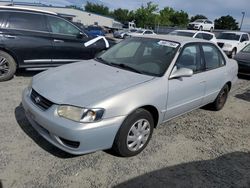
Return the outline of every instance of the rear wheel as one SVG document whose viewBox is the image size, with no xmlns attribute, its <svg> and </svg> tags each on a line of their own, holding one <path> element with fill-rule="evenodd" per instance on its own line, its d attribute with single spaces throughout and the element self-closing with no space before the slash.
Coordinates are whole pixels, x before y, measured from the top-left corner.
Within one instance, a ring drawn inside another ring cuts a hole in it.
<svg viewBox="0 0 250 188">
<path fill-rule="evenodd" d="M 127 117 L 121 126 L 117 134 L 112 148 L 118 155 L 126 157 L 134 156 L 140 153 L 147 145 L 152 135 L 154 126 L 154 122 L 151 114 L 147 111 L 143 109 L 137 109 L 136 111 Z"/>
<path fill-rule="evenodd" d="M 229 91 L 229 86 L 226 84 L 221 90 L 218 95 L 214 102 L 210 104 L 211 109 L 217 111 L 221 110 L 224 106 L 227 100 Z"/>
<path fill-rule="evenodd" d="M 16 63 L 12 56 L 11 56 L 7 53 L 3 51 L 0 51 L 0 81 L 6 81 L 12 78 L 14 75 L 16 71 Z"/>
</svg>

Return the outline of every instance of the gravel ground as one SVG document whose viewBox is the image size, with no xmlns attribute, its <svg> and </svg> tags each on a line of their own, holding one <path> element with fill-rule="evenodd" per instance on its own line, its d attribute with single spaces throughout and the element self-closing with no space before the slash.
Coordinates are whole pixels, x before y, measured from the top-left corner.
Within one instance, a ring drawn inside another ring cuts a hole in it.
<svg viewBox="0 0 250 188">
<path fill-rule="evenodd" d="M 73 156 L 61 151 L 50 144 L 35 132 L 28 122 L 20 105 L 22 91 L 28 84 L 34 72 L 19 73 L 12 81 L 0 83 L 0 124 L 1 128 L 0 135 L 0 187 L 78 187 L 176 187 L 250 187 L 250 83 L 249 78 L 239 79 L 237 83 L 233 88 L 227 103 L 222 111 L 218 112 L 209 111 L 204 109 L 199 109 L 168 122 L 154 130 L 154 134 L 147 148 L 140 155 L 130 158 L 123 158 L 117 157 L 106 151 L 102 151 L 80 156 Z"/>
</svg>

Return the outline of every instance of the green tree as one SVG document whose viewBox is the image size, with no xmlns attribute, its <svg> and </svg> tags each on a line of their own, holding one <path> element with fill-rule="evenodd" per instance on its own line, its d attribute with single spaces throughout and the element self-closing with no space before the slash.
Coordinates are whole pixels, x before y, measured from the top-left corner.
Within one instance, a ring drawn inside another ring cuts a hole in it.
<svg viewBox="0 0 250 188">
<path fill-rule="evenodd" d="M 188 14 L 182 10 L 180 11 L 176 11 L 172 16 L 171 14 L 170 20 L 172 24 L 172 26 L 175 26 L 186 27 L 189 21 L 188 16 Z"/>
<path fill-rule="evenodd" d="M 199 14 L 196 15 L 191 17 L 190 22 L 193 22 L 198 19 L 207 19 L 207 17 L 203 15 Z"/>
<path fill-rule="evenodd" d="M 97 4 L 93 3 L 87 1 L 86 5 L 85 6 L 85 11 L 86 11 L 99 14 L 108 16 L 110 14 L 109 9 L 109 8 L 101 4 Z"/>
<path fill-rule="evenodd" d="M 215 28 L 218 29 L 223 29 L 234 30 L 238 30 L 239 28 L 238 24 L 234 18 L 232 16 L 228 15 L 227 16 L 223 16 L 217 19 L 216 18 L 214 22 L 215 24 Z"/>
<path fill-rule="evenodd" d="M 128 21 L 132 21 L 134 16 L 133 13 L 133 11 L 130 11 L 126 9 L 117 8 L 119 9 L 115 9 L 112 13 L 109 13 L 117 20 L 123 23 Z"/>
<path fill-rule="evenodd" d="M 151 26 L 151 27 L 155 25 L 156 19 L 156 15 L 155 13 L 158 9 L 158 5 L 151 3 L 153 2 L 148 2 L 146 7 L 142 5 L 142 6 L 136 10 L 134 15 L 136 24 L 139 27 L 146 27 Z"/>
<path fill-rule="evenodd" d="M 171 18 L 175 13 L 174 9 L 170 7 L 164 7 L 163 9 L 159 11 L 160 15 L 159 16 L 159 21 L 161 25 L 169 26 L 172 25 Z"/>
</svg>

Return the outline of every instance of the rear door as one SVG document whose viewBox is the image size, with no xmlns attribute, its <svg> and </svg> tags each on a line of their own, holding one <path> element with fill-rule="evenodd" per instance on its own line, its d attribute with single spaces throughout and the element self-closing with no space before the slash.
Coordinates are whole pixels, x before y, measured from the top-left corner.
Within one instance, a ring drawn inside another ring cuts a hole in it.
<svg viewBox="0 0 250 188">
<path fill-rule="evenodd" d="M 39 13 L 33 13 L 21 11 L 8 11 L 7 20 L 2 29 L 3 33 L 3 41 L 5 48 L 12 52 L 17 57 L 20 67 L 37 67 L 46 66 L 51 63 L 51 52 L 52 46 L 51 42 L 50 35 L 47 28 L 44 15 Z"/>
<path fill-rule="evenodd" d="M 60 64 L 73 62 L 78 61 L 84 59 L 88 59 L 92 58 L 94 53 L 93 48 L 84 46 L 84 43 L 90 39 L 84 34 L 81 35 L 82 31 L 66 20 L 62 18 L 55 16 L 46 16 L 47 18 L 48 27 L 49 27 L 52 37 L 53 48 L 52 53 L 52 63 L 60 63 Z"/>
</svg>

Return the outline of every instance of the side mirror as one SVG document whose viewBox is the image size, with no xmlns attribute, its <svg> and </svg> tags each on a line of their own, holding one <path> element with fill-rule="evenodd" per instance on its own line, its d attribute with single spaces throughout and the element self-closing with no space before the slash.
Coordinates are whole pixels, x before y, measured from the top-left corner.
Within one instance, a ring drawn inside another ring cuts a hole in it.
<svg viewBox="0 0 250 188">
<path fill-rule="evenodd" d="M 76 38 L 79 39 L 85 38 L 83 37 L 85 36 L 84 33 L 80 32 L 81 33 L 77 34 Z"/>
<path fill-rule="evenodd" d="M 189 77 L 193 75 L 193 70 L 188 68 L 181 68 L 177 69 L 176 65 L 172 72 L 170 76 L 170 79 L 184 77 Z"/>
</svg>

